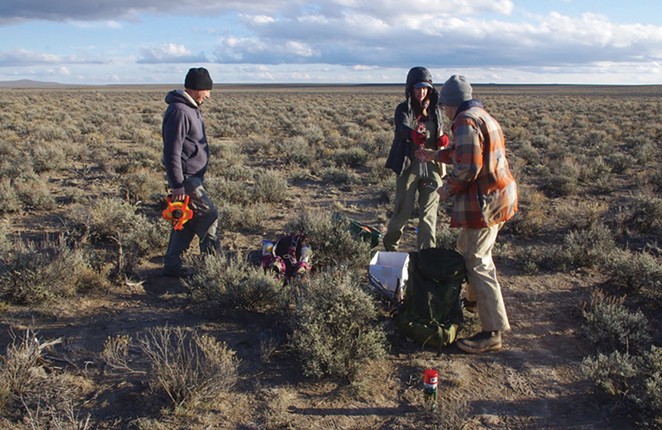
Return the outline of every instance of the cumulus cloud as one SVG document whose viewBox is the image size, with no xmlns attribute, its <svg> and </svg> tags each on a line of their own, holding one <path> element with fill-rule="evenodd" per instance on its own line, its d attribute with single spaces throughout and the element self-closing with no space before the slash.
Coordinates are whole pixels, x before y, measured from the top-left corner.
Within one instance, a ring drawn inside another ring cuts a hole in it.
<svg viewBox="0 0 662 430">
<path fill-rule="evenodd" d="M 41 53 L 34 52 L 22 49 L 4 52 L 0 51 L 0 67 L 30 66 L 43 65 L 76 64 L 101 64 L 104 63 L 100 60 L 81 58 L 74 56 L 65 56 Z"/>
<path fill-rule="evenodd" d="M 200 33 L 222 35 L 189 45 L 205 51 L 194 53 L 180 41 L 151 46 L 133 47 L 131 52 L 122 52 L 122 58 L 131 58 L 131 64 L 174 64 L 214 62 L 219 65 L 273 66 L 261 72 L 264 76 L 281 77 L 286 72 L 273 70 L 275 66 L 308 64 L 312 66 L 337 65 L 355 72 L 400 69 L 419 63 L 437 69 L 482 68 L 497 78 L 501 70 L 518 69 L 524 77 L 533 70 L 605 70 L 604 64 L 642 65 L 659 64 L 662 56 L 662 26 L 620 23 L 598 13 L 571 15 L 553 11 L 535 14 L 525 10 L 513 0 L 403 0 L 264 0 L 247 2 L 243 0 L 117 0 L 101 2 L 86 0 L 3 0 L 0 4 L 0 26 L 28 20 L 62 21 L 77 27 L 108 28 L 131 28 L 134 23 L 154 17 L 172 16 L 174 23 L 181 15 L 204 17 L 204 25 L 210 27 L 214 17 L 223 23 L 214 28 L 194 29 Z M 0 52 L 0 67 L 15 67 L 44 64 L 85 63 L 84 59 L 73 56 L 42 54 L 27 50 Z M 178 34 L 185 42 L 188 34 Z"/>
<path fill-rule="evenodd" d="M 219 42 L 214 52 L 217 62 L 224 63 L 245 63 L 276 64 L 310 62 L 316 62 L 312 58 L 318 56 L 318 52 L 304 41 L 290 40 L 272 40 L 249 37 L 222 37 Z"/>
<path fill-rule="evenodd" d="M 26 20 L 70 21 L 75 20 L 96 20 L 135 19 L 140 13 L 161 14 L 180 13 L 190 15 L 206 15 L 240 11 L 275 11 L 299 3 L 303 3 L 303 0 L 264 0 L 257 2 L 247 2 L 243 0 L 115 0 L 102 2 L 87 0 L 3 0 L 0 4 L 0 24 L 9 24 Z"/>
<path fill-rule="evenodd" d="M 179 63 L 205 63 L 209 61 L 205 56 L 204 53 L 194 54 L 189 51 L 184 45 L 180 44 L 169 43 L 158 47 L 141 49 L 141 54 L 137 61 L 138 63 L 145 64 Z"/>
<path fill-rule="evenodd" d="M 662 41 L 662 27 L 638 25 L 615 24 L 602 15 L 588 13 L 575 18 L 554 12 L 544 15 L 530 15 L 527 21 L 512 22 L 505 17 L 512 12 L 512 1 L 479 1 L 471 3 L 471 10 L 489 9 L 505 18 L 473 16 L 467 6 L 468 2 L 416 1 L 408 3 L 407 8 L 395 8 L 399 3 L 394 1 L 364 2 L 349 0 L 337 0 L 329 3 L 342 7 L 329 14 L 323 14 L 324 8 L 314 9 L 302 14 L 272 16 L 267 19 L 261 14 L 259 20 L 251 20 L 250 15 L 244 15 L 245 22 L 253 22 L 249 44 L 236 44 L 229 53 L 222 40 L 216 52 L 218 61 L 262 62 L 271 63 L 308 61 L 312 63 L 347 64 L 372 64 L 384 67 L 395 67 L 415 63 L 427 64 L 433 67 L 456 67 L 484 65 L 488 67 L 521 66 L 571 65 L 602 61 L 636 61 L 637 56 L 641 59 L 660 56 Z M 310 55 L 303 56 L 296 52 L 289 52 L 282 47 L 303 43 L 310 48 Z M 415 12 L 426 8 L 427 12 L 423 21 Z M 450 16 L 453 7 L 467 13 Z"/>
</svg>

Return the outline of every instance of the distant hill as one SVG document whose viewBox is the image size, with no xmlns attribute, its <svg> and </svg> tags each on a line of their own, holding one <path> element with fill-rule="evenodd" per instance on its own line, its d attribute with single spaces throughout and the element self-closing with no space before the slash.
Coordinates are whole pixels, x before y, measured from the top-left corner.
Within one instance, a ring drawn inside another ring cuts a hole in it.
<svg viewBox="0 0 662 430">
<path fill-rule="evenodd" d="M 22 80 L 6 81 L 0 81 L 0 88 L 55 88 L 73 86 L 79 86 L 77 85 L 66 85 L 54 82 L 37 81 L 26 79 L 20 79 Z"/>
</svg>

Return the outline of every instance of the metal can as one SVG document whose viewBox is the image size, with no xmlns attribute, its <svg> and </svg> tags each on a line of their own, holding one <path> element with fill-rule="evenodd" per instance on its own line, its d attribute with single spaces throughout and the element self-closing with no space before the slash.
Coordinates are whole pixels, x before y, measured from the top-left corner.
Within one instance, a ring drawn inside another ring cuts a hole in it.
<svg viewBox="0 0 662 430">
<path fill-rule="evenodd" d="M 300 262 L 304 262 L 309 263 L 311 262 L 313 252 L 311 247 L 307 245 L 303 245 L 301 249 L 301 255 L 299 259 Z"/>
<path fill-rule="evenodd" d="M 271 241 L 264 239 L 262 241 L 262 256 L 273 254 L 274 243 Z"/>
<path fill-rule="evenodd" d="M 425 402 L 430 408 L 434 410 L 436 406 L 438 387 L 438 371 L 434 369 L 428 369 L 424 371 L 424 390 Z"/>
</svg>

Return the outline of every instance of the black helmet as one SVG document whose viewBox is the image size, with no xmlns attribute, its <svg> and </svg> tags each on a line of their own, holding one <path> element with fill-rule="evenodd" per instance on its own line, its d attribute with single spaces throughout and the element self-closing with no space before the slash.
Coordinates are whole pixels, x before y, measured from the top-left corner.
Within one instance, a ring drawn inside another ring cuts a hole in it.
<svg viewBox="0 0 662 430">
<path fill-rule="evenodd" d="M 407 75 L 406 84 L 406 93 L 408 96 L 416 83 L 422 82 L 426 82 L 432 85 L 432 78 L 431 74 L 427 68 L 418 66 L 410 69 Z"/>
</svg>

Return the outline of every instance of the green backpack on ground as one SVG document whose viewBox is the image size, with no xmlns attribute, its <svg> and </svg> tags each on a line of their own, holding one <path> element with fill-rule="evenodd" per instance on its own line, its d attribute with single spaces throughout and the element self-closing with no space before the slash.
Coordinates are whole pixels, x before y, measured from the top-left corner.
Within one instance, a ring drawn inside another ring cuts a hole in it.
<svg viewBox="0 0 662 430">
<path fill-rule="evenodd" d="M 466 274 L 463 256 L 454 250 L 442 248 L 430 248 L 415 252 L 410 252 L 409 269 L 409 276 L 404 301 L 396 317 L 396 325 L 401 334 L 425 346 L 431 346 L 441 348 L 452 343 L 456 340 L 458 329 L 463 320 L 460 293 Z"/>
</svg>

